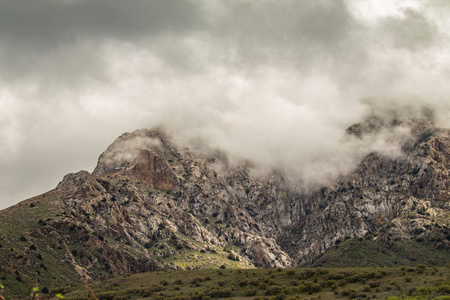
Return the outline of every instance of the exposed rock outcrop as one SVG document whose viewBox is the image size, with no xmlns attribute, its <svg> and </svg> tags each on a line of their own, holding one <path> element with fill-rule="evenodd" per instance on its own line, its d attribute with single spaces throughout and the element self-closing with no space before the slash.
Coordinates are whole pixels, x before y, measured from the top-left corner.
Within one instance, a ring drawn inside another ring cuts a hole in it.
<svg viewBox="0 0 450 300">
<path fill-rule="evenodd" d="M 273 171 L 268 177 L 251 177 L 251 163 L 235 167 L 228 166 L 222 154 L 201 154 L 180 146 L 161 130 L 140 130 L 122 135 L 100 156 L 97 166 L 92 174 L 86 171 L 66 175 L 54 190 L 23 202 L 1 212 L 0 247 L 0 273 L 6 276 L 20 276 L 23 281 L 29 281 L 39 273 L 49 275 L 63 273 L 60 277 L 53 279 L 54 284 L 67 284 L 77 276 L 72 266 L 79 265 L 89 270 L 89 276 L 96 278 L 107 275 L 156 270 L 219 267 L 286 267 L 309 263 L 339 242 L 354 237 L 366 239 L 383 232 L 380 236 L 387 244 L 394 239 L 430 242 L 441 249 L 450 249 L 450 196 L 449 191 L 450 131 L 422 124 L 413 128 L 413 137 L 404 144 L 404 156 L 395 159 L 374 153 L 367 156 L 353 173 L 329 186 L 308 194 L 303 194 L 291 189 L 279 171 Z M 357 138 L 378 128 L 377 124 L 351 126 L 347 132 Z"/>
</svg>

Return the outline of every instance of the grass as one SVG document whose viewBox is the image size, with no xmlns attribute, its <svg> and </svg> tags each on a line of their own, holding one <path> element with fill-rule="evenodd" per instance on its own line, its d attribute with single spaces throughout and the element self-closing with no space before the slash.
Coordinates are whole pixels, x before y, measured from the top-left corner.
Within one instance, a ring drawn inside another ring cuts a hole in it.
<svg viewBox="0 0 450 300">
<path fill-rule="evenodd" d="M 102 280 L 91 284 L 92 289 L 98 299 L 174 299 L 178 300 L 187 299 L 198 300 L 216 298 L 251 299 L 269 299 L 273 300 L 294 299 L 399 299 L 443 299 L 450 294 L 450 267 L 428 267 L 424 265 L 413 267 L 377 268 L 326 268 L 264 269 L 231 269 L 153 272 L 121 276 Z M 66 299 L 89 299 L 89 292 L 83 284 L 51 291 L 52 294 L 63 292 Z"/>
<path fill-rule="evenodd" d="M 64 284 L 78 280 L 73 268 L 68 263 L 61 263 L 65 258 L 66 253 L 65 249 L 55 245 L 54 236 L 47 236 L 44 230 L 39 238 L 36 234 L 39 230 L 45 227 L 48 222 L 62 213 L 59 191 L 53 191 L 31 198 L 3 211 L 2 218 L 0 218 L 0 261 L 9 263 L 0 267 L 0 280 L 5 287 L 5 295 L 15 297 L 29 293 L 30 283 L 37 284 L 42 287 L 47 287 Z"/>
<path fill-rule="evenodd" d="M 39 229 L 42 225 L 41 224 L 58 215 L 62 210 L 58 205 L 54 205 L 60 201 L 56 201 L 59 197 L 57 192 L 50 192 L 24 201 L 4 211 L 5 212 L 0 220 L 0 235 L 6 238 L 17 237 L 17 232 L 22 233 Z M 37 222 L 41 219 L 41 223 Z"/>
<path fill-rule="evenodd" d="M 450 251 L 447 249 L 437 249 L 434 245 L 412 240 L 394 241 L 387 246 L 378 240 L 362 240 L 354 238 L 342 242 L 338 245 L 330 249 L 326 252 L 314 262 L 313 266 L 318 267 L 339 267 L 341 268 L 355 266 L 365 266 L 372 267 L 381 266 L 392 267 L 402 265 L 415 265 L 419 264 L 436 265 L 450 263 Z"/>
<path fill-rule="evenodd" d="M 187 251 L 182 254 L 177 254 L 168 258 L 164 261 L 170 265 L 176 266 L 185 269 L 216 269 L 222 266 L 232 269 L 232 268 L 236 269 L 247 268 L 251 267 L 251 265 L 245 261 L 236 261 L 228 259 L 228 252 L 224 251 L 216 251 L 216 253 L 211 252 L 208 250 L 204 253 L 196 251 Z"/>
</svg>

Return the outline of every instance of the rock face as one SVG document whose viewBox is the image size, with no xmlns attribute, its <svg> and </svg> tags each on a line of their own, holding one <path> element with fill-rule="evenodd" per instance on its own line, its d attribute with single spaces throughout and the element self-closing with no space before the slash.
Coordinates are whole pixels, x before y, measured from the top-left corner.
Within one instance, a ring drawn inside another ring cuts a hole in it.
<svg viewBox="0 0 450 300">
<path fill-rule="evenodd" d="M 266 177 L 253 177 L 251 163 L 232 168 L 224 155 L 216 152 L 198 153 L 176 144 L 162 130 L 140 130 L 122 135 L 100 156 L 97 166 L 92 174 L 86 171 L 66 175 L 54 190 L 23 202 L 0 212 L 0 275 L 12 280 L 19 295 L 21 285 L 43 277 L 48 286 L 69 284 L 79 277 L 97 278 L 104 276 L 156 270 L 225 267 L 241 268 L 256 267 L 289 267 L 301 264 L 313 264 L 320 255 L 340 242 L 349 238 L 372 239 L 376 236 L 387 244 L 393 241 L 412 240 L 427 243 L 448 253 L 450 248 L 449 202 L 450 131 L 426 125 L 413 129 L 414 137 L 404 144 L 404 157 L 394 159 L 375 153 L 367 156 L 353 173 L 330 186 L 308 194 L 303 194 L 290 189 L 281 172 L 274 171 Z M 373 127 L 357 125 L 346 131 L 358 138 Z"/>
</svg>

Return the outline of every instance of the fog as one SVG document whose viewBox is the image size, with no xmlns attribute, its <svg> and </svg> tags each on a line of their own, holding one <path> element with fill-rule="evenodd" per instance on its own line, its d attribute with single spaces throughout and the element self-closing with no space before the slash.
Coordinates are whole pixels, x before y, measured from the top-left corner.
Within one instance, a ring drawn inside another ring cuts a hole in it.
<svg viewBox="0 0 450 300">
<path fill-rule="evenodd" d="M 120 1 L 116 0 L 35 0 L 2 0 L 0 4 L 0 198 L 0 209 L 55 187 L 65 174 L 83 169 L 92 171 L 100 154 L 122 133 L 140 128 L 165 127 L 180 139 L 187 141 L 201 140 L 209 146 L 227 152 L 232 158 L 252 160 L 267 168 L 284 168 L 305 186 L 329 183 L 340 175 L 351 171 L 359 159 L 372 150 L 401 157 L 400 143 L 410 135 L 407 127 L 387 130 L 359 141 L 345 137 L 345 129 L 375 112 L 393 108 L 405 117 L 418 118 L 425 107 L 435 112 L 435 121 L 440 126 L 450 127 L 450 63 L 450 3 L 444 0 L 407 1 L 389 0 L 305 1 L 189 0 Z"/>
</svg>

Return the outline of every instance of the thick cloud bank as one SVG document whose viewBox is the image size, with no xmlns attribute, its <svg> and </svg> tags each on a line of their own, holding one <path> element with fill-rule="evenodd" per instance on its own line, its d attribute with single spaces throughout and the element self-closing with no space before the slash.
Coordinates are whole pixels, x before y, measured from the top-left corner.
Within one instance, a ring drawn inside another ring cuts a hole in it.
<svg viewBox="0 0 450 300">
<path fill-rule="evenodd" d="M 203 140 L 209 145 L 229 152 L 233 157 L 254 160 L 265 166 L 286 168 L 305 184 L 323 184 L 352 169 L 357 160 L 369 151 L 382 151 L 390 155 L 399 155 L 398 137 L 406 137 L 409 131 L 404 128 L 381 134 L 358 144 L 345 140 L 344 133 L 347 127 L 361 120 L 375 108 L 397 107 L 399 111 L 420 111 L 423 106 L 436 111 L 436 121 L 442 126 L 449 126 L 450 32 L 450 4 L 444 0 L 409 1 L 405 0 L 348 0 L 344 1 L 272 0 L 251 1 L 247 0 L 185 0 L 126 1 L 112 0 L 2 0 L 0 6 L 0 208 L 54 187 L 66 173 L 84 169 L 93 170 L 98 156 L 115 138 L 125 131 L 162 125 L 186 140 Z"/>
</svg>

